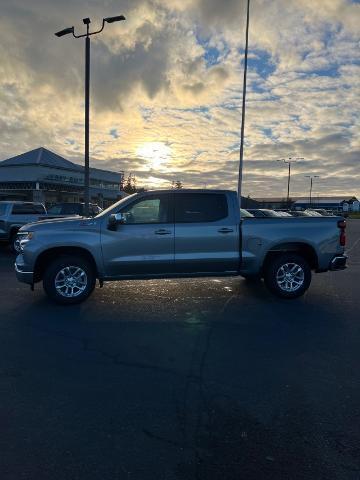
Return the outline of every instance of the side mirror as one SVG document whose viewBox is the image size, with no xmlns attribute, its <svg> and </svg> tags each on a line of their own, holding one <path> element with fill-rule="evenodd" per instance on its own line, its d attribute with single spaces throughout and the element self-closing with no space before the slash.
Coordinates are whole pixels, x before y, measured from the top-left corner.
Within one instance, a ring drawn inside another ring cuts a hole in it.
<svg viewBox="0 0 360 480">
<path fill-rule="evenodd" d="M 124 214 L 120 213 L 115 213 L 117 214 L 111 214 L 109 217 L 108 222 L 108 226 L 110 230 L 115 230 L 117 225 L 126 223 L 126 218 Z"/>
</svg>

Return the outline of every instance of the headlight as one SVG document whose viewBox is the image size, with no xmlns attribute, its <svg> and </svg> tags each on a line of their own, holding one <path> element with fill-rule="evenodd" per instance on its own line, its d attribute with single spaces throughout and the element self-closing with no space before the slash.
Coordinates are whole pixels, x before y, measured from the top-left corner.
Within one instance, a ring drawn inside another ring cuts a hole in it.
<svg viewBox="0 0 360 480">
<path fill-rule="evenodd" d="M 34 232 L 18 232 L 17 237 L 17 241 L 19 245 L 20 249 L 21 253 L 22 252 L 25 246 L 34 236 Z"/>
</svg>

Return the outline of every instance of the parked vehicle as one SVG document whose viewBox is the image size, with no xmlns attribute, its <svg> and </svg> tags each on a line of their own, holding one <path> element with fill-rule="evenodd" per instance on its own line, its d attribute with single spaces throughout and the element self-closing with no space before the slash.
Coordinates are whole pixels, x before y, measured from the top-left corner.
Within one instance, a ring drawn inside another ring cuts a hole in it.
<svg viewBox="0 0 360 480">
<path fill-rule="evenodd" d="M 38 220 L 41 216 L 46 215 L 46 209 L 43 204 L 36 202 L 10 201 L 0 201 L 0 241 L 9 244 L 14 252 L 19 252 L 19 242 L 17 238 L 17 233 L 21 226 Z"/>
<path fill-rule="evenodd" d="M 248 211 L 248 210 L 241 208 L 240 211 L 241 213 L 241 217 L 244 218 L 252 218 L 255 216 Z"/>
<path fill-rule="evenodd" d="M 323 216 L 322 214 L 316 211 L 309 209 L 308 209 L 304 211 L 306 212 L 306 213 L 311 216 L 319 217 Z"/>
<path fill-rule="evenodd" d="M 287 212 L 283 211 L 276 211 L 277 214 L 282 217 L 291 217 L 291 214 Z"/>
<path fill-rule="evenodd" d="M 51 206 L 48 210 L 47 214 L 47 218 L 60 218 L 68 216 L 84 216 L 85 207 L 85 203 L 72 203 L 59 203 Z M 98 215 L 102 210 L 98 205 L 89 203 L 89 212 L 91 217 Z"/>
<path fill-rule="evenodd" d="M 333 214 L 333 213 L 326 210 L 327 209 L 323 209 L 319 208 L 321 209 L 308 209 L 308 211 L 311 211 L 316 212 L 323 216 L 332 216 Z"/>
<path fill-rule="evenodd" d="M 83 301 L 93 292 L 97 278 L 102 286 L 104 281 L 127 279 L 220 276 L 240 275 L 246 278 L 263 277 L 266 284 L 273 293 L 285 298 L 294 298 L 304 294 L 310 285 L 312 272 L 343 269 L 346 265 L 346 257 L 344 253 L 345 237 L 345 221 L 342 217 L 276 218 L 247 218 L 242 222 L 236 192 L 220 190 L 179 190 L 142 192 L 125 198 L 91 219 L 80 218 L 48 220 L 22 227 L 19 233 L 21 254 L 17 256 L 15 267 L 17 278 L 33 287 L 36 282 L 42 281 L 45 291 L 52 300 L 64 304 L 71 304 Z"/>
<path fill-rule="evenodd" d="M 311 217 L 311 215 L 307 212 L 299 210 L 295 210 L 297 211 L 291 211 L 291 216 L 296 217 Z"/>
<path fill-rule="evenodd" d="M 72 216 L 84 216 L 84 203 L 63 203 L 54 205 L 47 211 L 45 207 L 42 203 L 36 202 L 10 201 L 0 201 L 0 242 L 10 244 L 12 251 L 19 254 L 19 241 L 17 237 L 17 233 L 21 226 L 38 221 L 42 221 L 50 219 L 67 217 Z M 97 204 L 90 204 L 90 216 L 92 217 L 102 212 L 102 210 Z"/>
<path fill-rule="evenodd" d="M 248 209 L 248 212 L 252 214 L 253 216 L 257 218 L 272 217 L 281 217 L 281 215 L 277 212 L 273 210 L 269 209 Z"/>
</svg>

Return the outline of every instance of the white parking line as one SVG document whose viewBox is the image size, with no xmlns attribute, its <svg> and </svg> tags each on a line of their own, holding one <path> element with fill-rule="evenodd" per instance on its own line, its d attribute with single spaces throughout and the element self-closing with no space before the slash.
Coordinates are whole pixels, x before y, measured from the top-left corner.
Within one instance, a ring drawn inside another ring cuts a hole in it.
<svg viewBox="0 0 360 480">
<path fill-rule="evenodd" d="M 360 241 L 360 236 L 353 244 L 349 249 L 346 249 L 346 253 L 347 253 L 351 252 Z"/>
</svg>

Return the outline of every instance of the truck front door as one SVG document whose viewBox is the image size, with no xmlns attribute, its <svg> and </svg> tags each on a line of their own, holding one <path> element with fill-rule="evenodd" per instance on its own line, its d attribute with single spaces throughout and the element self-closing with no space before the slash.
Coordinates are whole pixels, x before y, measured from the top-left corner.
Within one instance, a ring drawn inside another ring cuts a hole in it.
<svg viewBox="0 0 360 480">
<path fill-rule="evenodd" d="M 125 223 L 117 225 L 113 231 L 105 225 L 102 231 L 102 249 L 106 276 L 113 277 L 118 277 L 132 275 L 165 275 L 174 272 L 174 230 L 172 194 L 159 194 L 142 196 L 118 211 L 125 216 Z"/>
</svg>

